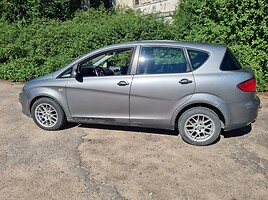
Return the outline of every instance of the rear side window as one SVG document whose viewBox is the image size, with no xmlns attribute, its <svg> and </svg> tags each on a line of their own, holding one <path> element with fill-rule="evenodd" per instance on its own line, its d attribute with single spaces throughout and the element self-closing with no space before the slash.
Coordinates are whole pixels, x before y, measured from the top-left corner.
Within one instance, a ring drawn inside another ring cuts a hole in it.
<svg viewBox="0 0 268 200">
<path fill-rule="evenodd" d="M 224 57 L 220 67 L 220 70 L 226 71 L 239 70 L 242 68 L 238 61 L 237 60 L 232 53 L 228 50 L 227 50 Z"/>
<path fill-rule="evenodd" d="M 184 73 L 189 71 L 189 69 L 185 58 L 183 49 L 179 48 L 163 47 L 143 47 L 140 54 L 139 63 L 137 74 L 157 74 L 178 73 Z"/>
<path fill-rule="evenodd" d="M 205 63 L 209 56 L 209 54 L 208 53 L 195 50 L 188 50 L 188 52 L 190 59 L 193 69 L 194 70 L 198 68 L 203 64 Z"/>
</svg>

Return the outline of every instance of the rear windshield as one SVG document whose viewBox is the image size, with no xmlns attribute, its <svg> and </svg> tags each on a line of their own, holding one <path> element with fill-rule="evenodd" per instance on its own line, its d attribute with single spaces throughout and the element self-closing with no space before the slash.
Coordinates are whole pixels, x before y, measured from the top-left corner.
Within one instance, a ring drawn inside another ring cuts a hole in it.
<svg viewBox="0 0 268 200">
<path fill-rule="evenodd" d="M 190 59 L 193 69 L 194 70 L 198 68 L 208 59 L 209 55 L 208 53 L 195 50 L 187 50 L 189 55 Z"/>
<path fill-rule="evenodd" d="M 228 50 L 227 50 L 224 57 L 220 67 L 220 70 L 226 71 L 239 70 L 242 68 L 241 66 L 233 54 Z"/>
</svg>

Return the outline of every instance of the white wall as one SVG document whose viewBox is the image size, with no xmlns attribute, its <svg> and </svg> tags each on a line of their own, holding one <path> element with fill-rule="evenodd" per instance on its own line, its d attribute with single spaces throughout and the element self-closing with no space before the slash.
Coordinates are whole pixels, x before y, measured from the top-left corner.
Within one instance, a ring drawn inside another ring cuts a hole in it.
<svg viewBox="0 0 268 200">
<path fill-rule="evenodd" d="M 177 5 L 179 1 L 177 0 L 139 0 L 139 5 L 135 5 L 135 0 L 116 0 L 116 5 L 121 6 L 126 5 L 133 8 L 138 9 L 140 9 L 145 12 L 160 12 L 164 15 L 166 15 L 170 13 L 175 10 L 176 6 Z"/>
</svg>

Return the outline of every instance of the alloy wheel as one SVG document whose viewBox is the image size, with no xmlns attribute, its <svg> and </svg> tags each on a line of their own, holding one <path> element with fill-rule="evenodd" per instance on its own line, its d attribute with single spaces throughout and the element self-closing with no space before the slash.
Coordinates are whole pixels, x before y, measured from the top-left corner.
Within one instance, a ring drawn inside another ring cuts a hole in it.
<svg viewBox="0 0 268 200">
<path fill-rule="evenodd" d="M 212 119 L 206 115 L 200 114 L 196 114 L 194 115 L 193 115 L 187 119 L 184 128 L 185 132 L 192 140 L 197 141 L 204 141 L 210 138 L 213 134 L 215 130 L 215 125 Z"/>
<path fill-rule="evenodd" d="M 42 103 L 38 105 L 35 110 L 35 116 L 38 123 L 43 126 L 47 128 L 54 127 L 58 120 L 58 114 L 55 108 L 51 105 L 47 103 Z"/>
</svg>

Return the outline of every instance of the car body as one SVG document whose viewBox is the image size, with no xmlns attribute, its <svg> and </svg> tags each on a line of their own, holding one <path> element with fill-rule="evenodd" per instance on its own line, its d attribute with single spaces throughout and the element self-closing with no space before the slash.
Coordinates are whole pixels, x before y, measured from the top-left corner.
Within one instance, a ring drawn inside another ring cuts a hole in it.
<svg viewBox="0 0 268 200">
<path fill-rule="evenodd" d="M 243 127 L 254 121 L 257 117 L 260 101 L 256 94 L 256 82 L 253 72 L 243 69 L 225 45 L 220 45 L 170 41 L 140 41 L 112 45 L 90 52 L 57 71 L 26 83 L 20 95 L 20 100 L 24 114 L 33 118 L 37 125 L 46 130 L 55 130 L 61 128 L 65 122 L 92 123 L 138 126 L 167 129 L 178 129 L 183 139 L 192 144 L 199 145 L 205 145 L 213 143 L 219 136 L 221 130 L 230 130 Z"/>
</svg>

